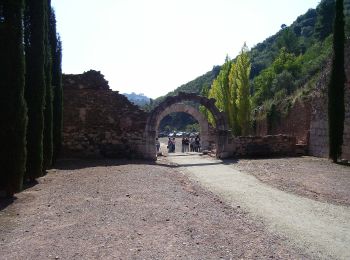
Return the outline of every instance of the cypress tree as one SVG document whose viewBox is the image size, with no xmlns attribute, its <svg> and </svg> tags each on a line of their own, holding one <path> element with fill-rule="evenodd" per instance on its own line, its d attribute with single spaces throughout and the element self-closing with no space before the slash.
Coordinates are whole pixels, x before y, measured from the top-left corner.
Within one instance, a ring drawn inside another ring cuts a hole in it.
<svg viewBox="0 0 350 260">
<path fill-rule="evenodd" d="M 51 82 L 52 76 L 52 69 L 51 48 L 51 44 L 49 36 L 50 32 L 49 20 L 51 15 L 51 0 L 46 0 L 44 3 L 44 39 L 45 61 L 45 89 L 46 87 L 45 96 L 44 123 L 43 142 L 43 171 L 50 168 L 52 164 L 53 144 L 53 121 L 52 92 L 52 86 Z"/>
<path fill-rule="evenodd" d="M 335 14 L 335 0 L 322 0 L 316 10 L 317 12 L 317 21 L 315 27 L 315 34 L 316 38 L 320 40 L 324 40 L 326 37 L 332 33 Z"/>
<path fill-rule="evenodd" d="M 336 163 L 341 154 L 343 140 L 344 120 L 345 115 L 344 98 L 345 73 L 344 66 L 344 46 L 345 40 L 344 25 L 343 0 L 336 0 L 336 13 L 334 25 L 333 46 L 334 54 L 330 82 L 328 88 L 328 105 L 329 127 L 329 157 Z"/>
<path fill-rule="evenodd" d="M 61 67 L 62 55 L 62 51 L 61 42 L 57 34 L 56 29 L 56 20 L 54 11 L 52 9 L 50 19 L 50 28 L 49 32 L 51 48 L 52 64 L 52 75 L 53 97 L 53 164 L 59 155 L 61 149 L 62 135 L 62 110 L 63 104 L 62 98 L 63 94 L 62 87 L 62 72 Z"/>
<path fill-rule="evenodd" d="M 23 12 L 23 0 L 0 0 L 0 76 L 0 87 L 1 91 L 0 100 L 0 138 L 1 142 L 0 151 L 0 190 L 8 196 L 12 196 L 16 192 L 20 191 L 22 187 L 26 156 L 25 142 L 26 134 L 27 112 L 24 97 L 24 74 L 25 70 L 23 44 L 23 30 L 22 26 Z"/>
<path fill-rule="evenodd" d="M 45 0 L 26 0 L 25 23 L 25 35 L 26 71 L 25 98 L 27 102 L 28 110 L 27 146 L 26 180 L 32 181 L 36 178 L 42 176 L 43 170 L 43 144 L 44 112 L 45 98 L 45 49 L 44 45 L 45 31 Z"/>
</svg>

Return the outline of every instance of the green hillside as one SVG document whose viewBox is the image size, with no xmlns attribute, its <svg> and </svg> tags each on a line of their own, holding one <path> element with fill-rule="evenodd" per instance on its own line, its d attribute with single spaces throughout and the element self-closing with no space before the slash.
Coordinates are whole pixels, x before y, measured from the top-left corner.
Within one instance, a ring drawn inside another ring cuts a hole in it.
<svg viewBox="0 0 350 260">
<path fill-rule="evenodd" d="M 159 97 L 153 101 L 151 105 L 147 107 L 147 110 L 151 109 L 156 106 L 161 102 L 168 96 L 174 96 L 178 94 L 179 92 L 196 93 L 200 94 L 203 87 L 204 86 L 211 86 L 212 83 L 219 73 L 220 71 L 220 66 L 214 66 L 212 70 L 197 78 L 187 83 L 182 85 L 174 90 L 174 91 L 170 92 L 164 96 Z"/>
<path fill-rule="evenodd" d="M 316 9 L 310 9 L 304 14 L 299 16 L 290 26 L 282 25 L 280 30 L 274 35 L 253 47 L 249 52 L 251 63 L 250 85 L 255 116 L 257 116 L 257 112 L 265 111 L 265 116 L 272 108 L 279 107 L 283 110 L 288 109 L 292 102 L 297 97 L 307 96 L 311 89 L 314 82 L 332 54 L 332 41 L 333 23 L 335 12 L 335 0 L 322 0 Z M 148 109 L 150 109 L 158 104 L 167 96 L 175 95 L 179 92 L 191 92 L 201 94 L 203 86 L 211 86 L 213 81 L 219 73 L 221 66 L 215 66 L 213 70 L 181 86 L 164 96 L 157 98 Z M 350 12 L 350 0 L 344 0 L 346 18 L 349 22 Z M 346 26 L 348 37 L 350 36 L 350 22 Z"/>
</svg>

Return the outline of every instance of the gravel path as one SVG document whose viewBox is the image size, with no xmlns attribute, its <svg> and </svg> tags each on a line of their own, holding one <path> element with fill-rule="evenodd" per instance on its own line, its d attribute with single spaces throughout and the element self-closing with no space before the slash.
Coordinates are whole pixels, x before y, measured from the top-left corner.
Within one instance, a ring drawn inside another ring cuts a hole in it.
<svg viewBox="0 0 350 260">
<path fill-rule="evenodd" d="M 80 161 L 63 161 L 56 170 L 50 171 L 48 175 L 39 179 L 39 183 L 17 195 L 17 200 L 7 207 L 2 203 L 0 213 L 0 259 L 215 259 L 308 259 L 313 258 L 289 244 L 283 234 L 279 235 L 269 231 L 262 221 L 254 219 L 247 215 L 244 207 L 230 206 L 226 204 L 218 197 L 190 180 L 174 166 L 164 159 L 154 166 L 143 162 L 113 161 L 86 162 Z"/>
<path fill-rule="evenodd" d="M 338 205 L 343 205 L 350 206 L 350 167 L 348 166 L 334 164 L 329 159 L 310 157 L 304 157 L 279 158 L 261 159 L 250 159 L 230 160 L 224 161 L 233 168 L 239 171 L 251 174 L 261 181 L 281 190 L 290 192 L 322 202 L 326 202 Z"/>
<path fill-rule="evenodd" d="M 270 231 L 290 239 L 290 243 L 302 248 L 310 254 L 317 258 L 330 259 L 350 259 L 350 207 L 320 202 L 285 192 L 265 184 L 257 179 L 253 176 L 233 169 L 229 164 L 225 164 L 221 161 L 197 155 L 183 156 L 183 154 L 169 155 L 168 160 L 181 166 L 182 170 L 190 174 L 190 176 L 206 187 L 210 190 L 217 194 L 233 207 L 238 205 L 257 220 L 261 220 L 268 225 Z"/>
</svg>

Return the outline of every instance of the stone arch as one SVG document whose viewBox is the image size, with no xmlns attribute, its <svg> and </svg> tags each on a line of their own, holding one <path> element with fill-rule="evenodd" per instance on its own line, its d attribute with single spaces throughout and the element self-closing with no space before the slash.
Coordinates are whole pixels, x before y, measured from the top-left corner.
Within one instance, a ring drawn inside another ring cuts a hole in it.
<svg viewBox="0 0 350 260">
<path fill-rule="evenodd" d="M 215 105 L 215 99 L 209 99 L 205 97 L 198 95 L 194 93 L 185 93 L 181 92 L 176 96 L 168 96 L 167 98 L 151 111 L 148 117 L 145 129 L 145 138 L 146 142 L 145 153 L 145 158 L 152 159 L 156 159 L 156 155 L 155 140 L 160 117 L 162 116 L 164 111 L 176 104 L 181 103 L 185 101 L 190 101 L 198 103 L 206 107 L 212 114 L 215 120 L 216 128 L 216 142 L 217 152 L 216 156 L 220 158 L 227 157 L 228 153 L 227 154 L 226 147 L 228 142 L 229 130 L 226 115 L 225 113 L 219 111 Z M 186 112 L 184 111 L 176 111 L 179 112 Z"/>
<path fill-rule="evenodd" d="M 155 127 L 156 133 L 160 123 L 164 117 L 172 113 L 181 112 L 187 113 L 188 114 L 195 118 L 198 122 L 200 126 L 201 138 L 201 147 L 205 150 L 207 150 L 209 145 L 209 124 L 206 118 L 195 108 L 191 106 L 181 103 L 175 103 L 163 110 L 159 116 L 158 115 L 157 122 Z"/>
</svg>

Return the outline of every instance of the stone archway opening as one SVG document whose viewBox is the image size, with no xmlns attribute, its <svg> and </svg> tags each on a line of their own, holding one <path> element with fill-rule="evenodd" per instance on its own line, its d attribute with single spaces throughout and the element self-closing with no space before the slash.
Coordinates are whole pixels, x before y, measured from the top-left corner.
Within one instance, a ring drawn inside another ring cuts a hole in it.
<svg viewBox="0 0 350 260">
<path fill-rule="evenodd" d="M 157 120 L 157 124 L 156 126 L 157 132 L 157 136 L 159 136 L 159 128 L 161 124 L 162 121 L 168 116 L 172 114 L 179 113 L 184 113 L 189 115 L 190 116 L 198 123 L 199 127 L 199 131 L 201 150 L 208 150 L 209 148 L 210 139 L 209 128 L 209 124 L 206 118 L 194 107 L 181 103 L 177 103 L 170 106 L 163 111 L 159 116 Z"/>
<path fill-rule="evenodd" d="M 198 110 L 191 106 L 187 106 L 182 102 L 189 101 L 197 103 L 206 107 L 212 114 L 214 118 L 216 126 L 215 132 L 216 154 L 217 158 L 225 158 L 229 156 L 229 152 L 227 148 L 228 147 L 229 131 L 226 115 L 225 113 L 219 111 L 215 105 L 215 99 L 211 99 L 192 93 L 180 93 L 176 96 L 169 96 L 161 103 L 151 111 L 148 117 L 144 133 L 146 142 L 145 151 L 145 158 L 156 160 L 156 151 L 155 140 L 157 136 L 157 129 L 162 118 L 172 112 L 186 112 L 190 114 L 192 113 L 196 119 L 200 122 L 201 128 L 203 125 L 203 134 L 209 133 L 208 129 L 204 131 L 205 125 L 208 126 L 208 122 Z"/>
</svg>

